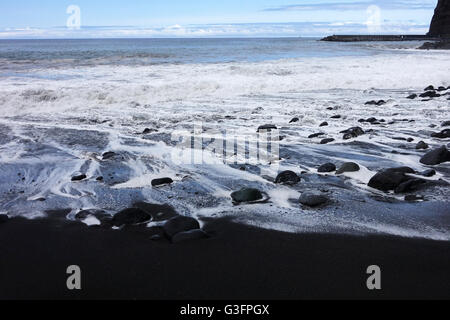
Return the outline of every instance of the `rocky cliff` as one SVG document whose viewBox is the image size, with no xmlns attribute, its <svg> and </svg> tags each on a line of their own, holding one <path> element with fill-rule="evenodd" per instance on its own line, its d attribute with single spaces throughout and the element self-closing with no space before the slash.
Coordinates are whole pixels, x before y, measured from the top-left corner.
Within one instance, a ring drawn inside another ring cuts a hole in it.
<svg viewBox="0 0 450 320">
<path fill-rule="evenodd" d="M 429 35 L 432 36 L 450 36 L 450 0 L 439 0 L 438 4 L 436 8 L 434 16 L 432 20 Z"/>
</svg>

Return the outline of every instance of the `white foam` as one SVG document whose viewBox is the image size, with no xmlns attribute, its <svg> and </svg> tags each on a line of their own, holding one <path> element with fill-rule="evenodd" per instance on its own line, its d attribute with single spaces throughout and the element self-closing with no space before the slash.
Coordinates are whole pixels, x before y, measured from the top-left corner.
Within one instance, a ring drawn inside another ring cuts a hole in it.
<svg viewBox="0 0 450 320">
<path fill-rule="evenodd" d="M 90 215 L 85 219 L 81 221 L 88 226 L 96 226 L 101 225 L 101 222 L 94 216 Z"/>
</svg>

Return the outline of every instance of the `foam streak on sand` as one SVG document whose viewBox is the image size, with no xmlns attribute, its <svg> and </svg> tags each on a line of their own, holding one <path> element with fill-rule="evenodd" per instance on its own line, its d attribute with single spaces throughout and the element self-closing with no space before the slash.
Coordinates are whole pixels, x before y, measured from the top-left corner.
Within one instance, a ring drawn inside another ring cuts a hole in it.
<svg viewBox="0 0 450 320">
<path fill-rule="evenodd" d="M 409 94 L 422 91 L 425 85 L 449 86 L 450 60 L 447 53 L 398 50 L 398 52 L 364 56 L 290 59 L 258 62 L 240 62 L 142 65 L 65 65 L 41 69 L 38 65 L 22 74 L 0 74 L 0 104 L 3 112 L 0 118 L 0 209 L 12 215 L 43 214 L 49 209 L 70 208 L 74 211 L 84 208 L 98 208 L 113 213 L 138 201 L 172 204 L 180 214 L 199 216 L 232 215 L 242 222 L 269 228 L 294 232 L 384 233 L 450 241 L 448 189 L 438 188 L 425 192 L 430 201 L 423 203 L 395 203 L 373 199 L 381 194 L 367 188 L 368 181 L 378 170 L 388 167 L 407 165 L 419 171 L 427 168 L 418 162 L 422 154 L 413 147 L 413 143 L 391 139 L 412 137 L 417 142 L 423 139 L 433 147 L 449 141 L 430 139 L 430 127 L 450 118 L 447 95 L 427 102 L 405 99 Z M 297 186 L 289 187 L 276 185 L 263 175 L 269 173 L 273 179 L 276 173 L 259 166 L 245 165 L 245 173 L 239 166 L 179 164 L 171 160 L 174 144 L 170 135 L 176 130 L 191 130 L 197 122 L 203 122 L 206 129 L 235 131 L 238 139 L 254 134 L 259 126 L 268 123 L 277 125 L 283 136 L 280 167 L 300 173 L 304 168 L 310 168 Z M 272 203 L 234 207 L 228 195 L 243 186 L 257 188 L 271 196 Z M 303 209 L 298 202 L 299 195 L 308 190 L 325 192 L 333 200 L 330 206 L 316 210 Z M 346 173 L 342 176 L 315 174 L 318 166 L 329 161 L 338 165 L 348 161 L 357 162 L 362 169 L 356 173 Z M 340 132 L 356 125 L 375 130 L 359 138 L 344 142 Z M 151 179 L 169 176 L 175 181 L 173 185 L 160 188 L 151 188 Z M 386 120 L 378 126 L 358 123 L 358 119 L 371 117 Z M 447 181 L 450 176 L 448 164 L 437 168 L 438 176 Z M 363 103 L 373 99 L 387 101 L 384 106 L 368 106 Z M 318 144 L 323 137 L 334 137 L 336 141 L 328 145 Z M 87 174 L 87 179 L 77 182 L 70 181 L 75 174 Z M 102 159 L 102 153 L 113 151 L 113 159 Z M 318 131 L 324 134 L 320 138 L 307 138 Z M 299 122 L 288 124 L 292 117 L 298 117 Z M 329 126 L 318 128 L 323 121 L 329 121 Z M 141 134 L 145 128 L 152 129 L 148 134 Z M 336 115 L 341 115 L 341 119 L 330 119 Z M 98 223 L 88 219 L 87 225 Z"/>
</svg>

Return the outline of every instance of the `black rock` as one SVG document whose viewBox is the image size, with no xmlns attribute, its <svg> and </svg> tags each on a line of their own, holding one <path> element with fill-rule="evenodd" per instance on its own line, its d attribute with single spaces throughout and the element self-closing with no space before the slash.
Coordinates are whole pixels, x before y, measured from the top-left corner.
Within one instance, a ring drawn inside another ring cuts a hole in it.
<svg viewBox="0 0 450 320">
<path fill-rule="evenodd" d="M 408 96 L 407 99 L 415 99 L 419 96 L 416 94 L 412 94 Z"/>
<path fill-rule="evenodd" d="M 319 127 L 322 127 L 330 125 L 327 123 L 329 122 L 324 122 L 322 123 L 321 123 Z"/>
<path fill-rule="evenodd" d="M 386 192 L 392 190 L 394 190 L 403 183 L 411 179 L 411 177 L 406 176 L 405 173 L 386 170 L 378 172 L 369 182 L 368 186 L 372 188 Z"/>
<path fill-rule="evenodd" d="M 117 227 L 120 227 L 126 225 L 134 225 L 143 223 L 147 222 L 151 220 L 151 216 L 149 214 L 142 210 L 138 208 L 130 208 L 122 211 L 118 213 L 114 216 L 112 220 L 112 224 Z"/>
<path fill-rule="evenodd" d="M 441 148 L 435 149 L 429 152 L 422 157 L 420 161 L 422 164 L 429 165 L 436 165 L 450 161 L 450 153 L 446 147 L 447 146 L 442 146 Z"/>
<path fill-rule="evenodd" d="M 442 96 L 434 91 L 428 91 L 419 95 L 421 96 L 419 97 L 424 98 L 434 98 Z"/>
<path fill-rule="evenodd" d="M 263 199 L 263 195 L 259 190 L 251 188 L 244 188 L 240 190 L 232 193 L 231 196 L 233 200 L 234 203 L 238 203 L 253 202 L 258 201 Z"/>
<path fill-rule="evenodd" d="M 431 135 L 432 137 L 441 139 L 450 138 L 450 129 L 446 129 L 438 133 L 434 133 Z"/>
<path fill-rule="evenodd" d="M 395 188 L 395 193 L 402 193 L 411 192 L 415 190 L 416 190 L 417 187 L 427 182 L 423 179 L 413 178 L 411 179 L 400 184 L 400 185 Z"/>
<path fill-rule="evenodd" d="M 332 119 L 339 119 L 343 116 L 339 115 L 335 115 L 330 118 Z"/>
<path fill-rule="evenodd" d="M 299 200 L 300 203 L 306 206 L 311 207 L 316 207 L 327 203 L 329 200 L 326 196 L 319 194 L 308 192 L 304 192 L 301 196 Z"/>
<path fill-rule="evenodd" d="M 435 89 L 433 85 L 431 85 L 427 87 L 423 90 L 426 91 L 434 91 Z"/>
<path fill-rule="evenodd" d="M 116 153 L 114 152 L 107 152 L 103 154 L 102 157 L 103 160 L 107 160 L 112 158 L 116 156 Z"/>
<path fill-rule="evenodd" d="M 153 179 L 151 183 L 153 187 L 155 187 L 165 185 L 172 184 L 174 181 L 170 178 L 162 178 L 160 179 Z"/>
<path fill-rule="evenodd" d="M 97 177 L 96 180 L 97 181 L 101 182 L 102 181 L 104 180 L 104 177 L 100 176 L 101 177 Z"/>
<path fill-rule="evenodd" d="M 301 179 L 295 172 L 291 171 L 285 171 L 278 174 L 278 175 L 275 180 L 276 185 L 277 184 L 294 185 L 300 182 L 302 180 Z"/>
<path fill-rule="evenodd" d="M 143 134 L 149 134 L 157 131 L 158 130 L 147 128 L 146 127 L 142 133 Z"/>
<path fill-rule="evenodd" d="M 88 177 L 84 174 L 80 175 L 72 177 L 71 181 L 72 180 L 73 181 L 81 181 L 87 178 Z"/>
<path fill-rule="evenodd" d="M 446 91 L 448 89 L 445 87 L 441 86 L 436 90 L 440 92 L 442 91 Z"/>
<path fill-rule="evenodd" d="M 320 143 L 321 144 L 327 144 L 335 141 L 335 139 L 331 138 L 325 138 L 327 139 L 323 139 Z"/>
<path fill-rule="evenodd" d="M 369 118 L 366 120 L 366 122 L 373 123 L 377 121 L 377 119 L 373 117 Z"/>
<path fill-rule="evenodd" d="M 444 127 L 450 126 L 450 121 L 446 121 L 442 123 L 441 126 Z"/>
<path fill-rule="evenodd" d="M 264 131 L 272 132 L 270 131 L 274 130 L 277 130 L 277 127 L 275 125 L 269 124 L 265 124 L 267 125 L 263 125 L 258 128 L 257 132 Z"/>
<path fill-rule="evenodd" d="M 321 173 L 327 173 L 336 171 L 336 166 L 332 163 L 326 163 L 318 168 L 318 172 Z"/>
<path fill-rule="evenodd" d="M 381 100 L 377 101 L 373 100 L 371 101 L 369 101 L 364 104 L 367 105 L 374 105 L 381 106 L 387 103 L 385 102 L 387 101 Z"/>
<path fill-rule="evenodd" d="M 365 134 L 365 132 L 362 128 L 358 127 L 353 127 L 341 132 L 341 133 L 345 134 L 344 135 L 343 139 L 346 140 L 352 139 Z"/>
<path fill-rule="evenodd" d="M 0 224 L 7 222 L 9 219 L 9 217 L 5 214 L 0 214 Z"/>
<path fill-rule="evenodd" d="M 416 145 L 416 149 L 419 150 L 424 150 L 429 148 L 429 145 L 423 141 L 421 141 Z"/>
<path fill-rule="evenodd" d="M 319 137 L 325 135 L 325 133 L 317 133 L 313 134 L 307 137 L 309 138 L 310 138 L 310 139 Z"/>
<path fill-rule="evenodd" d="M 293 118 L 289 123 L 294 123 L 299 122 L 300 119 L 297 117 Z"/>
<path fill-rule="evenodd" d="M 174 236 L 180 233 L 195 230 L 199 230 L 200 226 L 199 222 L 195 219 L 190 217 L 181 216 L 177 216 L 169 220 L 163 225 L 163 229 L 165 234 L 169 239 L 169 240 L 173 240 Z"/>
<path fill-rule="evenodd" d="M 391 139 L 399 141 L 407 141 L 407 139 L 403 137 L 391 137 Z"/>
<path fill-rule="evenodd" d="M 433 169 L 429 169 L 427 170 L 426 170 L 420 173 L 420 175 L 424 176 L 425 177 L 434 177 L 432 176 L 436 175 L 436 171 Z"/>
<path fill-rule="evenodd" d="M 356 172 L 360 170 L 360 166 L 358 164 L 351 162 L 347 162 L 349 163 L 344 163 L 336 172 L 336 174 L 341 174 L 347 172 Z"/>
<path fill-rule="evenodd" d="M 202 230 L 196 229 L 198 230 L 192 230 L 175 234 L 171 239 L 174 244 L 190 241 L 204 239 L 208 238 L 208 234 L 206 233 Z"/>
</svg>

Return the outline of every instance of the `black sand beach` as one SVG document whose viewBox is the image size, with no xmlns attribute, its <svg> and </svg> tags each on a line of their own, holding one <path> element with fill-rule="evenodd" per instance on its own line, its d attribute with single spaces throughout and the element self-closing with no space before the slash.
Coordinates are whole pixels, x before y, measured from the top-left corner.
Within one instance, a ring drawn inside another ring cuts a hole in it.
<svg viewBox="0 0 450 320">
<path fill-rule="evenodd" d="M 237 224 L 225 219 L 207 221 L 205 229 L 213 236 L 209 239 L 173 245 L 166 241 L 151 241 L 152 229 L 136 227 L 119 231 L 86 226 L 82 224 L 65 220 L 63 216 L 54 215 L 51 219 L 34 220 L 14 219 L 0 225 L 0 299 L 187 299 L 191 300 L 216 299 L 313 299 L 348 298 L 365 299 L 410 298 L 415 299 L 450 298 L 450 243 L 379 236 L 362 237 L 326 234 L 291 234 L 264 230 Z M 66 267 L 76 264 L 82 268 L 82 291 L 70 291 L 66 289 Z M 366 267 L 376 264 L 382 268 L 382 291 L 369 291 L 366 287 Z"/>
</svg>

